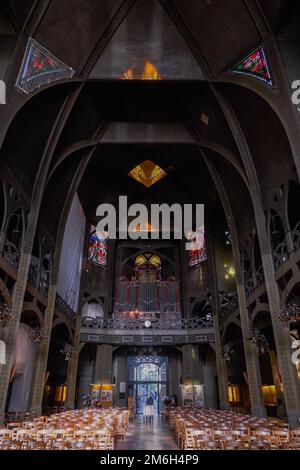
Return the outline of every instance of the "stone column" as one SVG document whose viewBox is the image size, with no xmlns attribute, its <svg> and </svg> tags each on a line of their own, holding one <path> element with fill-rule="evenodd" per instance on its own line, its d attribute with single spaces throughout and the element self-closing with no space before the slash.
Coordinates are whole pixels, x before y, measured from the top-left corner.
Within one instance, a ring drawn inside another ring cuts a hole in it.
<svg viewBox="0 0 300 470">
<path fill-rule="evenodd" d="M 213 313 L 214 317 L 214 327 L 215 347 L 215 351 L 216 363 L 218 378 L 218 387 L 219 395 L 220 409 L 229 409 L 230 407 L 228 392 L 228 382 L 227 367 L 226 360 L 222 356 L 222 347 L 220 337 L 219 322 L 218 313 Z"/>
<path fill-rule="evenodd" d="M 68 407 L 73 409 L 75 406 L 75 397 L 77 378 L 78 362 L 80 351 L 80 342 L 81 320 L 81 314 L 78 313 L 76 320 L 76 327 L 72 345 L 75 351 L 70 360 L 68 364 L 67 379 L 66 383 L 67 389 L 67 398 L 66 403 Z"/>
<path fill-rule="evenodd" d="M 48 337 L 38 346 L 35 370 L 32 382 L 32 388 L 29 409 L 35 412 L 37 416 L 40 416 L 42 412 L 42 407 L 46 373 L 51 335 L 56 296 L 57 289 L 57 285 L 50 285 L 48 293 L 47 307 L 46 309 L 44 321 L 44 328 Z"/>
<path fill-rule="evenodd" d="M 299 426 L 298 420 L 300 416 L 300 382 L 297 373 L 296 367 L 292 361 L 292 354 L 290 332 L 289 327 L 280 321 L 277 316 L 280 308 L 280 300 L 278 287 L 275 278 L 273 259 L 271 253 L 264 253 L 262 244 L 262 255 L 264 272 L 267 291 L 272 322 L 274 336 L 276 347 L 279 371 L 281 376 L 285 401 L 289 422 L 293 426 Z"/>
<path fill-rule="evenodd" d="M 266 409 L 263 401 L 261 377 L 259 363 L 255 345 L 246 340 L 245 337 L 249 329 L 250 325 L 249 317 L 246 302 L 245 288 L 240 275 L 239 274 L 237 281 L 237 290 L 242 330 L 243 335 L 244 351 L 246 365 L 249 390 L 251 405 L 251 412 L 253 416 L 262 417 L 266 417 Z"/>
<path fill-rule="evenodd" d="M 126 393 L 125 398 L 120 398 L 119 394 L 120 392 L 120 383 L 123 382 L 127 383 L 128 379 L 127 374 L 128 374 L 127 365 L 127 355 L 123 354 L 116 359 L 116 366 L 114 374 L 116 375 L 116 393 L 115 402 L 116 406 L 127 406 L 127 402 L 128 398 Z"/>
<path fill-rule="evenodd" d="M 275 271 L 271 246 L 266 230 L 265 215 L 260 204 L 253 204 L 254 208 L 257 231 L 260 247 L 266 287 L 269 305 L 278 360 L 278 366 L 283 386 L 283 390 L 289 422 L 292 426 L 299 426 L 298 420 L 300 415 L 300 382 L 298 377 L 296 368 L 292 361 L 292 353 L 289 327 L 278 319 L 278 315 L 280 308 L 280 299 L 278 286 L 275 279 Z"/>
<path fill-rule="evenodd" d="M 0 423 L 3 423 L 5 412 L 5 407 L 11 372 L 13 365 L 16 340 L 19 328 L 20 320 L 23 306 L 24 296 L 26 289 L 31 258 L 38 216 L 38 210 L 33 209 L 29 214 L 28 219 L 28 224 L 19 264 L 17 280 L 14 287 L 12 302 L 12 312 L 14 316 L 10 321 L 3 339 L 6 344 L 6 365 L 0 365 Z"/>
<path fill-rule="evenodd" d="M 46 372 L 51 335 L 55 305 L 60 262 L 61 258 L 64 233 L 69 213 L 73 200 L 76 191 L 87 164 L 92 155 L 94 150 L 92 150 L 84 156 L 77 169 L 74 175 L 72 183 L 69 187 L 59 221 L 56 239 L 56 246 L 53 266 L 52 268 L 50 286 L 48 293 L 47 306 L 45 314 L 44 325 L 47 334 L 47 338 L 39 347 L 35 372 L 32 389 L 30 404 L 32 409 L 39 415 L 41 414 L 43 397 L 45 376 Z M 71 358 L 72 366 L 75 362 L 74 368 L 77 370 L 77 361 L 74 357 L 74 362 Z M 77 315 L 78 322 L 81 321 L 81 315 Z M 79 339 L 80 341 L 80 325 L 79 327 Z M 76 342 L 78 337 L 75 332 Z M 70 381 L 71 379 L 71 368 L 70 370 Z M 77 323 L 76 325 L 76 333 L 77 331 Z"/>
<path fill-rule="evenodd" d="M 268 351 L 271 365 L 273 378 L 275 387 L 276 395 L 277 399 L 283 399 L 282 385 L 281 382 L 278 369 L 278 362 L 277 357 L 275 351 L 271 350 Z"/>
<path fill-rule="evenodd" d="M 113 347 L 110 345 L 103 344 L 101 345 L 97 345 L 96 360 L 95 364 L 94 383 L 97 384 L 112 384 L 112 357 Z"/>
<path fill-rule="evenodd" d="M 286 407 L 290 424 L 293 426 L 299 425 L 298 420 L 300 413 L 300 382 L 298 378 L 296 368 L 291 359 L 292 354 L 289 328 L 285 326 L 277 317 L 280 307 L 280 299 L 278 287 L 275 278 L 275 273 L 271 245 L 267 235 L 265 215 L 263 208 L 261 189 L 258 177 L 248 145 L 247 140 L 231 106 L 227 99 L 219 92 L 214 90 L 216 96 L 228 122 L 231 129 L 244 164 L 251 190 L 250 192 L 254 213 L 261 254 L 270 311 L 278 359 L 279 370 L 281 375 Z M 296 139 L 290 141 L 292 148 L 300 148 L 298 135 Z M 300 169 L 298 156 L 294 154 L 295 162 L 299 174 Z M 291 122 L 297 122 L 292 119 Z"/>
<path fill-rule="evenodd" d="M 232 210 L 231 205 L 221 179 L 213 163 L 204 156 L 205 161 L 218 190 L 224 209 L 226 216 L 229 230 L 231 235 L 232 241 L 233 259 L 236 271 L 237 290 L 243 338 L 245 359 L 247 371 L 248 382 L 251 404 L 251 411 L 254 416 L 262 417 L 266 416 L 266 411 L 263 400 L 261 385 L 261 377 L 258 358 L 256 353 L 256 349 L 254 345 L 245 340 L 245 335 L 247 334 L 250 324 L 246 300 L 244 281 L 239 249 L 239 243 L 236 225 L 236 221 Z"/>
<path fill-rule="evenodd" d="M 182 362 L 183 384 L 189 385 L 190 384 L 201 384 L 202 382 L 201 372 L 201 368 L 198 350 L 197 346 L 189 344 L 182 347 Z"/>
<path fill-rule="evenodd" d="M 218 387 L 219 395 L 220 409 L 229 409 L 230 407 L 228 392 L 228 378 L 226 361 L 222 355 L 222 347 L 220 333 L 220 323 L 219 319 L 220 309 L 218 283 L 216 262 L 215 255 L 215 249 L 212 237 L 212 231 L 210 228 L 207 244 L 208 244 L 209 260 L 209 265 L 211 273 L 210 276 L 212 287 L 212 309 L 214 332 L 215 355 L 218 378 Z"/>
</svg>

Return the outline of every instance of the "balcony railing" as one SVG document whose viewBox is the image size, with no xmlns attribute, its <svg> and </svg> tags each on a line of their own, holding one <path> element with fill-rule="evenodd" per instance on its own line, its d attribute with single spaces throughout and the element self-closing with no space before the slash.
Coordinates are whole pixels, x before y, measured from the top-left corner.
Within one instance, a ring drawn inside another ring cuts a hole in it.
<svg viewBox="0 0 300 470">
<path fill-rule="evenodd" d="M 17 247 L 12 243 L 8 241 L 7 240 L 4 246 L 3 253 L 3 255 L 4 259 L 16 269 L 18 269 L 20 260 L 20 253 Z"/>
<path fill-rule="evenodd" d="M 56 296 L 56 300 L 55 305 L 58 310 L 62 313 L 66 315 L 66 317 L 73 321 L 76 319 L 76 314 L 64 299 L 58 294 Z"/>
<path fill-rule="evenodd" d="M 237 309 L 239 305 L 238 301 L 238 297 L 235 293 L 235 295 L 228 296 L 228 295 L 223 299 L 223 303 L 221 304 L 220 313 L 220 318 L 223 320 L 227 319 L 230 315 L 232 313 Z"/>
<path fill-rule="evenodd" d="M 213 328 L 213 320 L 204 318 L 202 319 L 181 319 L 177 320 L 165 319 L 155 319 L 151 320 L 139 319 L 111 319 L 105 320 L 88 317 L 82 318 L 82 327 L 85 328 L 108 330 L 128 330 L 132 331 L 137 330 L 144 330 L 148 331 L 157 330 L 185 330 L 208 329 Z"/>
</svg>

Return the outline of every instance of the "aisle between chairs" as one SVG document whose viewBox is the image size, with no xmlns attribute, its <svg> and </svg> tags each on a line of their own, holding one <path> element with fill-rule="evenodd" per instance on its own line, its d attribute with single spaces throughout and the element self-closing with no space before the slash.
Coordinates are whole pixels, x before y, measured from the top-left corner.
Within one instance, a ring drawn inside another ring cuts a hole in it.
<svg viewBox="0 0 300 470">
<path fill-rule="evenodd" d="M 167 422 L 164 418 L 155 416 L 152 422 L 144 422 L 142 416 L 130 422 L 127 434 L 126 441 L 118 441 L 116 445 L 116 450 L 178 450 L 178 448 L 174 437 Z"/>
</svg>

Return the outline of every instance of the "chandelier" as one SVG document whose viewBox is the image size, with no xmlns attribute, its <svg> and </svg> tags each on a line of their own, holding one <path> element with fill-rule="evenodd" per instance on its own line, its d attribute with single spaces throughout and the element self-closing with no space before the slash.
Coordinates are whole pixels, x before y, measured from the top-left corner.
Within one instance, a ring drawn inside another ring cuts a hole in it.
<svg viewBox="0 0 300 470">
<path fill-rule="evenodd" d="M 255 344 L 258 356 L 259 355 L 263 355 L 267 352 L 269 344 L 267 339 L 264 334 L 261 333 L 259 329 L 252 327 L 251 327 L 245 337 L 245 339 L 253 344 Z"/>
<path fill-rule="evenodd" d="M 11 310 L 8 306 L 5 300 L 3 293 L 0 293 L 0 322 L 6 322 L 13 318 L 14 316 Z"/>
<path fill-rule="evenodd" d="M 29 338 L 35 343 L 39 344 L 44 340 L 48 338 L 48 336 L 44 328 L 39 327 L 35 327 L 37 328 L 32 329 L 30 333 L 29 334 Z"/>
<path fill-rule="evenodd" d="M 229 344 L 227 344 L 222 347 L 221 353 L 224 360 L 229 362 L 230 361 L 232 360 L 232 356 L 234 355 L 234 351 Z"/>
<path fill-rule="evenodd" d="M 60 351 L 65 357 L 65 361 L 70 361 L 72 356 L 72 355 L 76 354 L 76 350 L 73 348 L 71 344 L 66 343 Z"/>
<path fill-rule="evenodd" d="M 300 320 L 300 307 L 295 304 L 288 303 L 288 304 L 283 305 L 280 310 L 278 315 L 278 319 L 284 322 L 295 321 Z"/>
</svg>

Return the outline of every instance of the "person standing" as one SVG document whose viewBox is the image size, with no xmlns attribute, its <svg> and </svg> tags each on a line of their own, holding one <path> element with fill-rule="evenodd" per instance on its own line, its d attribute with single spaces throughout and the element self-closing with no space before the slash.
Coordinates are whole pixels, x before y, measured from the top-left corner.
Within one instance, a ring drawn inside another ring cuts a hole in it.
<svg viewBox="0 0 300 470">
<path fill-rule="evenodd" d="M 149 396 L 146 403 L 148 409 L 147 413 L 150 419 L 150 423 L 154 422 L 153 421 L 153 408 L 154 402 L 152 397 L 150 396 Z"/>
</svg>

